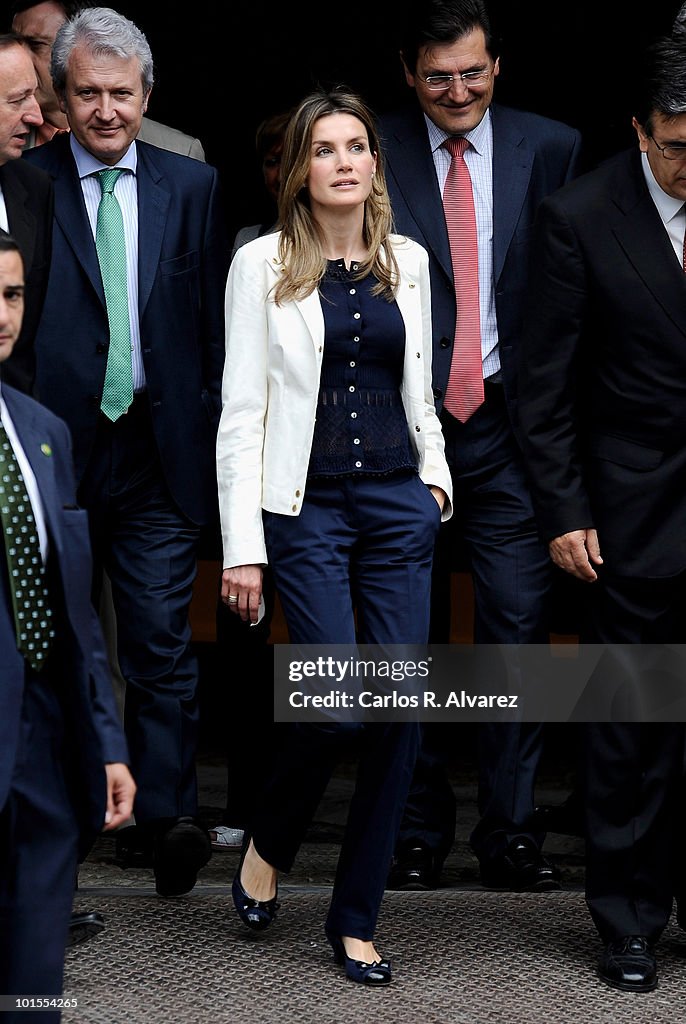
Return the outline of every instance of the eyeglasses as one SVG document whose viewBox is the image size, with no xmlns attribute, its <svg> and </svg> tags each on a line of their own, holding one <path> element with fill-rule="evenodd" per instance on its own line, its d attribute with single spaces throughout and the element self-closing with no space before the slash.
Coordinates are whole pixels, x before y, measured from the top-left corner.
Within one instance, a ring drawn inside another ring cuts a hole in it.
<svg viewBox="0 0 686 1024">
<path fill-rule="evenodd" d="M 647 136 L 654 143 L 656 147 L 661 153 L 666 160 L 678 160 L 686 157 L 686 143 L 675 143 L 662 146 L 651 136 Z"/>
<path fill-rule="evenodd" d="M 427 86 L 432 91 L 445 91 L 449 89 L 455 81 L 459 80 L 468 88 L 478 87 L 486 84 L 489 80 L 493 72 L 493 68 L 487 68 L 485 69 L 470 71 L 455 75 L 449 74 L 433 74 L 425 77 L 418 76 Z"/>
</svg>

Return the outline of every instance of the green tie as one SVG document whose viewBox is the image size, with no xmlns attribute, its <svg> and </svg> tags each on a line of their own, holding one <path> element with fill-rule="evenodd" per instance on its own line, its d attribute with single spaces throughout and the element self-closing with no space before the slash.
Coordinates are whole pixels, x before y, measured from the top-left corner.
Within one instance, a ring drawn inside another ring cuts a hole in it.
<svg viewBox="0 0 686 1024">
<path fill-rule="evenodd" d="M 35 520 L 25 483 L 8 436 L 0 420 L 0 513 L 14 616 L 17 647 L 34 670 L 38 671 L 45 662 L 55 633 L 51 626 L 51 611 L 48 601 L 48 591 Z"/>
<path fill-rule="evenodd" d="M 104 288 L 109 325 L 110 339 L 105 379 L 100 409 L 110 420 L 115 421 L 127 411 L 133 400 L 130 323 L 129 319 L 125 236 L 122 212 L 114 193 L 115 183 L 123 170 L 112 168 L 98 172 L 102 194 L 98 209 L 96 232 L 96 246 Z"/>
</svg>

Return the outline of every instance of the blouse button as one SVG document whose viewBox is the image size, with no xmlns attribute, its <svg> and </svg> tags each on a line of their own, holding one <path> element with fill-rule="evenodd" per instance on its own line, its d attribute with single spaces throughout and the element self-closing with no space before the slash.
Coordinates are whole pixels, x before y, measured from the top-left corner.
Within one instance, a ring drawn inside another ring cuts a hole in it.
<svg viewBox="0 0 686 1024">
<path fill-rule="evenodd" d="M 298 505 L 294 504 L 292 506 L 292 511 L 295 512 L 297 511 L 297 506 Z"/>
<path fill-rule="evenodd" d="M 421 432 L 421 427 L 418 425 L 416 425 L 415 428 L 416 432 Z"/>
<path fill-rule="evenodd" d="M 420 352 L 417 352 L 416 355 L 417 358 L 421 358 L 421 356 Z"/>
<path fill-rule="evenodd" d="M 410 289 L 414 289 L 415 288 L 415 284 L 411 283 L 410 282 L 409 287 Z"/>
<path fill-rule="evenodd" d="M 301 492 L 298 488 L 295 492 L 295 496 L 300 498 Z"/>
</svg>

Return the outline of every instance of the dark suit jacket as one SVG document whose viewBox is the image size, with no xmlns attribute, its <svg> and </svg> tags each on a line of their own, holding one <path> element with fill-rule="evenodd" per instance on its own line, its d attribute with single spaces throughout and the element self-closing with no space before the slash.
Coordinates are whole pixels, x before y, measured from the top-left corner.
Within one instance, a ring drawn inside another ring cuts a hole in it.
<svg viewBox="0 0 686 1024">
<path fill-rule="evenodd" d="M 167 484 L 179 509 L 196 523 L 203 523 L 216 512 L 215 438 L 221 402 L 220 397 L 224 350 L 224 295 L 229 253 L 216 169 L 207 164 L 139 142 L 137 175 L 139 230 L 139 311 L 142 352 L 155 435 Z M 67 422 L 72 430 L 77 481 L 82 477 L 92 450 L 105 374 L 109 334 L 104 295 L 95 244 L 67 134 L 27 152 L 22 158 L 47 169 L 55 185 L 55 219 L 52 263 L 44 309 L 36 343 L 40 400 Z"/>
<path fill-rule="evenodd" d="M 493 255 L 499 347 L 504 389 L 512 421 L 516 423 L 516 357 L 528 279 L 529 247 L 533 219 L 540 200 L 579 173 L 582 139 L 577 131 L 560 122 L 493 104 L 491 108 L 493 132 Z M 382 117 L 380 125 L 389 187 L 397 230 L 415 239 L 428 250 L 430 257 L 433 333 L 433 383 L 437 408 L 441 408 L 450 369 L 456 312 L 451 255 L 442 202 L 423 114 L 417 102 L 405 110 Z"/>
<path fill-rule="evenodd" d="M 541 205 L 534 256 L 532 302 L 523 340 L 521 375 L 521 420 L 540 523 L 547 539 L 581 528 L 596 526 L 606 567 L 625 576 L 667 577 L 686 569 L 686 278 L 646 185 L 638 147 L 617 156 L 549 198 Z"/>
<path fill-rule="evenodd" d="M 3 365 L 3 380 L 27 393 L 35 393 L 35 361 L 34 342 L 47 286 L 50 265 L 53 218 L 53 192 L 52 183 L 48 175 L 19 159 L 9 161 L 0 167 L 0 183 L 5 201 L 10 231 L 20 246 L 25 265 L 25 305 L 22 329 L 11 356 Z"/>
<path fill-rule="evenodd" d="M 67 732 L 67 772 L 80 825 L 82 850 L 86 850 L 105 821 L 105 762 L 128 762 L 126 742 L 119 723 L 104 646 L 90 594 L 91 568 L 87 514 L 76 506 L 69 431 L 66 425 L 30 398 L 6 385 L 3 379 L 2 394 L 25 453 L 35 475 L 45 515 L 49 541 L 48 568 L 51 598 L 57 633 L 50 659 L 50 677 L 60 689 Z M 5 803 L 13 775 L 20 731 L 25 679 L 25 662 L 16 645 L 12 607 L 5 584 L 0 585 L 0 649 L 2 653 L 0 679 L 0 809 Z"/>
</svg>

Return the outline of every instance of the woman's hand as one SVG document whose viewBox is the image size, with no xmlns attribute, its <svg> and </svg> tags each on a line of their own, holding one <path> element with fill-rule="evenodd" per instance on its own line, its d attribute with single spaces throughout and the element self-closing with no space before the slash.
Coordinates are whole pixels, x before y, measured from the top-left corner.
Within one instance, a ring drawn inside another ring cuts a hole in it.
<svg viewBox="0 0 686 1024">
<path fill-rule="evenodd" d="M 429 489 L 439 506 L 440 511 L 442 513 L 447 497 L 446 492 L 441 488 L 437 486 L 429 486 Z"/>
<path fill-rule="evenodd" d="M 222 574 L 221 599 L 231 611 L 239 615 L 243 621 L 257 622 L 260 599 L 262 592 L 262 567 L 258 565 L 242 565 L 224 569 Z"/>
</svg>

